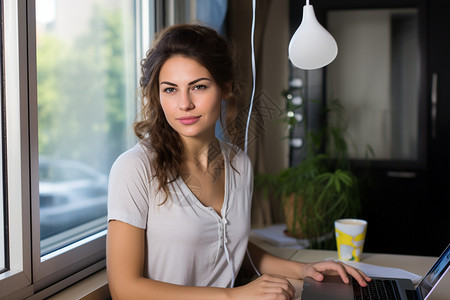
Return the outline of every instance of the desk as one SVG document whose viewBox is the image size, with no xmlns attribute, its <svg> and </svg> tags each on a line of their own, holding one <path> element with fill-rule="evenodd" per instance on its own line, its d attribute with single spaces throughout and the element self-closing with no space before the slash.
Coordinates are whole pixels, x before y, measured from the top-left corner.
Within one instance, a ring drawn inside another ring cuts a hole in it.
<svg viewBox="0 0 450 300">
<path fill-rule="evenodd" d="M 417 256 L 390 254 L 380 254 L 364 253 L 360 262 L 387 267 L 400 268 L 419 275 L 424 276 L 434 263 L 438 257 Z M 337 259 L 337 251 L 314 250 L 308 249 L 292 250 L 274 247 L 268 243 L 251 237 L 251 241 L 272 254 L 288 259 L 305 262 L 314 262 L 323 260 L 328 258 Z M 428 299 L 431 300 L 450 300 L 450 275 L 448 272 Z M 300 299 L 303 281 L 299 280 L 293 283 L 296 289 L 296 299 Z"/>
</svg>

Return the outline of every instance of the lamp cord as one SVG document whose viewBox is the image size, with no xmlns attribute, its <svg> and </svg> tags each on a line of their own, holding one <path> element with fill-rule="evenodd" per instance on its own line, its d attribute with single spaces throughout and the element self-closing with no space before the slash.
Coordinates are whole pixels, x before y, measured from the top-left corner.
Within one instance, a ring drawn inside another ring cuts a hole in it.
<svg viewBox="0 0 450 300">
<path fill-rule="evenodd" d="M 251 38 L 252 68 L 252 74 L 253 84 L 251 97 L 248 115 L 245 133 L 245 137 L 244 148 L 246 155 L 248 152 L 248 141 L 249 127 L 252 111 L 255 93 L 256 85 L 256 70 L 255 55 L 254 38 L 255 30 L 256 8 L 256 0 L 252 0 L 252 8 L 253 12 L 252 17 Z"/>
<path fill-rule="evenodd" d="M 254 36 L 255 31 L 256 11 L 256 0 L 252 0 L 252 12 L 253 10 L 252 19 L 251 36 L 252 70 L 252 74 L 253 82 L 252 93 L 251 97 L 250 104 L 246 126 L 244 146 L 245 152 L 247 155 L 248 149 L 248 138 L 249 126 L 253 105 L 255 93 L 256 81 L 256 66 L 255 59 Z M 254 270 L 259 277 L 261 274 L 258 270 L 254 264 L 247 246 L 247 256 Z"/>
</svg>

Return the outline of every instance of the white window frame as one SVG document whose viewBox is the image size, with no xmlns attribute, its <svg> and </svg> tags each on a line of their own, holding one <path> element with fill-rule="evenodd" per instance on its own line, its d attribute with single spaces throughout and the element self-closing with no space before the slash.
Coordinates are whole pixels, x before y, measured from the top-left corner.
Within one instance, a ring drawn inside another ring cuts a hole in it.
<svg viewBox="0 0 450 300">
<path fill-rule="evenodd" d="M 6 114 L 6 155 L 8 195 L 7 193 L 9 229 L 9 270 L 0 274 L 0 298 L 39 299 L 47 297 L 106 266 L 106 230 L 88 237 L 61 249 L 41 257 L 39 215 L 38 139 L 37 118 L 36 37 L 35 0 L 4 0 L 5 82 Z M 136 26 L 138 40 L 137 51 L 138 60 L 143 57 L 155 30 L 155 22 L 147 21 L 156 19 L 155 1 L 141 0 L 136 2 L 137 15 Z M 135 64 L 139 67 L 139 60 Z"/>
<path fill-rule="evenodd" d="M 0 275 L 0 298 L 5 297 L 14 293 L 14 297 L 19 298 L 32 294 L 31 280 L 31 255 L 27 249 L 31 249 L 29 185 L 28 130 L 28 117 L 27 96 L 28 92 L 27 81 L 27 64 L 20 64 L 19 61 L 26 61 L 26 22 L 19 22 L 19 16 L 26 15 L 26 1 L 12 1 L 4 0 L 4 56 L 6 112 L 6 152 L 7 158 L 6 162 L 8 191 L 7 195 L 9 228 L 9 270 Z M 16 238 L 11 238 L 14 233 Z"/>
</svg>

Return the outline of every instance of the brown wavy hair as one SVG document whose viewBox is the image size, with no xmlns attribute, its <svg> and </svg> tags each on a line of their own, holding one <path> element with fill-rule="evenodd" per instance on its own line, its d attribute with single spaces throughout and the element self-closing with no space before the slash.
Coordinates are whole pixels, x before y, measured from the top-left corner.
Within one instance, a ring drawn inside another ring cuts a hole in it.
<svg viewBox="0 0 450 300">
<path fill-rule="evenodd" d="M 183 146 L 179 135 L 167 122 L 162 108 L 160 104 L 159 91 L 159 76 L 161 68 L 168 59 L 176 55 L 181 55 L 195 60 L 207 69 L 215 81 L 227 97 L 223 101 L 226 107 L 222 111 L 220 119 L 225 139 L 232 144 L 240 148 L 243 139 L 239 115 L 243 110 L 240 101 L 241 90 L 240 85 L 236 78 L 236 70 L 234 48 L 230 42 L 221 36 L 213 29 L 202 25 L 184 24 L 178 24 L 166 28 L 157 34 L 152 46 L 141 63 L 142 76 L 140 81 L 142 108 L 134 124 L 134 130 L 141 143 L 153 152 L 151 164 L 154 176 L 158 181 L 158 192 L 162 191 L 165 195 L 164 204 L 169 197 L 168 184 L 179 178 L 182 162 Z M 230 157 L 230 162 L 239 149 L 233 147 Z"/>
</svg>

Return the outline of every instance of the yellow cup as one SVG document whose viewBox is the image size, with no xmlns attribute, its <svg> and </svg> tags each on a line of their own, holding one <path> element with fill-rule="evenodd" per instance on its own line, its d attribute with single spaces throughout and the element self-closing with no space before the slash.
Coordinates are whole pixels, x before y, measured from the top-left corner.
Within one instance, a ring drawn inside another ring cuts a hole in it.
<svg viewBox="0 0 450 300">
<path fill-rule="evenodd" d="M 360 261 L 363 250 L 367 226 L 367 221 L 358 219 L 340 219 L 335 221 L 335 230 L 338 253 L 339 259 L 343 260 L 352 261 Z"/>
</svg>

